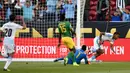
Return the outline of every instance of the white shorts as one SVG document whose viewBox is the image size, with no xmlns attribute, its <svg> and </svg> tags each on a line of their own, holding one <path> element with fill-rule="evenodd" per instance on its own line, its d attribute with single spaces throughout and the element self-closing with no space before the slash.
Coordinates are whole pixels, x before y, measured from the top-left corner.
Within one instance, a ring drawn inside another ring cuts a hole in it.
<svg viewBox="0 0 130 73">
<path fill-rule="evenodd" d="M 6 38 L 5 40 L 4 38 L 3 44 L 2 53 L 3 55 L 10 54 L 14 53 L 15 51 L 15 47 L 14 40 L 12 39 Z"/>
<path fill-rule="evenodd" d="M 15 52 L 15 51 L 14 47 L 15 48 L 14 44 L 3 44 L 2 51 L 1 50 L 1 55 L 4 57 L 8 57 L 8 54 L 11 54 Z"/>
<path fill-rule="evenodd" d="M 14 48 L 15 48 L 14 44 L 5 44 L 3 45 L 4 47 L 4 52 L 5 52 L 10 54 L 15 52 Z"/>
<path fill-rule="evenodd" d="M 94 49 L 97 50 L 100 48 L 101 49 L 103 49 L 103 45 L 100 45 L 99 42 L 99 40 L 100 42 L 99 37 L 95 37 L 93 41 L 94 43 Z"/>
</svg>

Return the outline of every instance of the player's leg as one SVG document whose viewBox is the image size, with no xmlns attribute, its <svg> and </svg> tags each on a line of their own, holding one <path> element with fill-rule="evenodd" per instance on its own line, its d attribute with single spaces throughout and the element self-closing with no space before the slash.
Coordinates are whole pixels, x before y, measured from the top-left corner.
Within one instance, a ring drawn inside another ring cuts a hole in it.
<svg viewBox="0 0 130 73">
<path fill-rule="evenodd" d="M 76 63 L 79 64 L 80 64 L 80 60 L 77 60 L 76 58 Z"/>
<path fill-rule="evenodd" d="M 68 41 L 67 37 L 62 37 L 62 41 L 64 45 L 68 48 L 67 43 L 68 43 L 67 39 Z M 66 57 L 64 59 L 64 66 L 65 64 L 65 67 L 68 62 L 68 58 L 69 52 Z"/>
<path fill-rule="evenodd" d="M 9 66 L 12 62 L 12 57 L 10 55 L 7 59 L 6 63 L 3 70 L 6 71 L 10 71 L 12 70 L 8 69 Z"/>
<path fill-rule="evenodd" d="M 72 38 L 68 38 L 67 47 L 68 47 L 70 51 L 67 57 L 70 58 L 68 57 L 72 57 L 73 65 L 75 66 L 79 66 L 76 62 L 76 57 L 74 55 L 75 51 L 76 51 L 74 42 L 73 42 Z"/>
<path fill-rule="evenodd" d="M 81 60 L 77 59 L 76 58 L 76 63 L 79 64 L 81 64 Z M 90 64 L 89 60 L 88 62 L 88 57 L 85 63 L 86 64 Z"/>
<path fill-rule="evenodd" d="M 96 49 L 96 53 L 88 60 L 91 61 L 96 61 L 96 58 L 103 54 L 104 52 L 104 50 L 102 49 L 98 49 L 97 51 Z"/>
<path fill-rule="evenodd" d="M 93 50 L 95 51 L 92 51 L 96 53 L 90 58 L 89 57 L 89 61 L 93 61 L 99 56 L 100 52 L 100 50 L 99 50 L 101 46 L 99 43 L 99 38 L 97 37 L 95 37 L 93 41 L 94 42 L 94 46 Z"/>
<path fill-rule="evenodd" d="M 64 60 L 64 57 L 60 58 L 58 58 L 53 61 L 56 62 L 57 62 L 61 60 Z"/>
<path fill-rule="evenodd" d="M 105 52 L 104 51 L 103 49 L 98 49 L 96 52 L 96 56 L 95 54 L 96 58 Z"/>
<path fill-rule="evenodd" d="M 10 71 L 8 68 L 11 63 L 12 63 L 12 59 L 14 52 L 14 45 L 12 44 L 6 44 L 5 47 L 6 50 L 7 48 L 7 55 L 8 55 L 6 63 L 3 70 L 6 71 Z"/>
<path fill-rule="evenodd" d="M 70 49 L 70 51 L 66 57 L 65 59 L 64 57 L 64 65 L 66 65 L 69 61 L 70 57 L 72 60 L 72 62 L 75 67 L 77 65 L 78 66 L 77 62 L 76 64 L 76 59 L 74 55 L 74 49 Z"/>
<path fill-rule="evenodd" d="M 62 41 L 64 44 L 65 45 L 66 45 L 68 49 L 69 47 L 70 52 L 68 54 L 64 59 L 64 65 L 66 65 L 68 61 L 69 58 L 72 58 L 73 62 L 74 67 L 75 66 L 79 66 L 78 65 L 75 60 L 77 58 L 74 57 L 75 49 L 75 45 L 72 38 L 68 37 L 64 37 L 63 36 Z"/>
<path fill-rule="evenodd" d="M 76 58 L 74 56 L 75 51 L 75 47 L 69 49 L 70 51 L 68 55 L 68 58 L 72 58 L 72 61 L 75 62 L 76 62 Z"/>
<path fill-rule="evenodd" d="M 68 58 L 68 60 L 67 64 L 73 64 L 73 62 L 72 58 Z"/>
</svg>

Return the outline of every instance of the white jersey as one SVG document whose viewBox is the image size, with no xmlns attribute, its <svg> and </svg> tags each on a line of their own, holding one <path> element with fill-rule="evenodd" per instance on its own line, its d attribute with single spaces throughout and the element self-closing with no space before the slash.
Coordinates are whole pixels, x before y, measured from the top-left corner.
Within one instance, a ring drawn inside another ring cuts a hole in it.
<svg viewBox="0 0 130 73">
<path fill-rule="evenodd" d="M 13 22 L 7 22 L 9 23 L 5 23 L 2 27 L 1 29 L 4 33 L 5 31 L 5 35 L 4 39 L 6 39 L 6 38 L 14 40 L 15 36 L 16 30 L 21 29 L 24 27 Z"/>
<path fill-rule="evenodd" d="M 103 34 L 101 38 L 102 42 L 107 41 L 109 41 L 112 45 L 114 43 L 113 34 L 109 33 L 105 33 L 104 36 Z M 96 50 L 100 48 L 101 49 L 103 49 L 103 44 L 99 44 L 100 39 L 98 35 L 97 37 L 94 38 L 94 50 Z"/>
<path fill-rule="evenodd" d="M 4 48 L 2 49 L 3 51 L 2 52 L 2 56 L 7 57 L 8 57 L 8 52 L 10 54 L 15 52 L 15 45 L 14 41 L 16 30 L 24 28 L 22 26 L 17 24 L 13 22 L 7 22 L 9 23 L 5 23 L 2 27 L 1 29 L 4 33 L 5 31 L 5 35 L 3 43 Z"/>
<path fill-rule="evenodd" d="M 106 41 L 110 41 L 111 45 L 112 44 L 114 43 L 113 34 L 109 33 L 105 33 L 105 34 L 104 36 L 103 34 L 101 38 L 103 42 Z"/>
</svg>

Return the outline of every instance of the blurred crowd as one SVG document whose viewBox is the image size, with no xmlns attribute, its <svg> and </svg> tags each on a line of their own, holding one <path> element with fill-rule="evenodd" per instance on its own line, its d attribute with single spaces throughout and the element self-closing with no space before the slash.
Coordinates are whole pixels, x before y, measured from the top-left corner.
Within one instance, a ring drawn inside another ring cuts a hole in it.
<svg viewBox="0 0 130 73">
<path fill-rule="evenodd" d="M 125 9 L 125 5 L 124 7 L 121 6 L 117 7 L 116 4 L 116 0 L 96 0 L 94 1 L 95 0 L 91 1 L 90 7 L 91 6 L 93 6 L 91 4 L 95 3 L 95 9 L 93 9 L 94 6 L 89 9 L 93 8 L 91 9 L 93 10 L 97 10 L 95 11 L 96 17 L 95 19 L 98 21 L 104 21 L 108 20 L 115 21 L 130 21 L 130 10 L 129 12 L 130 7 L 126 8 Z M 95 2 L 96 1 L 98 2 Z"/>
<path fill-rule="evenodd" d="M 119 9 L 121 8 L 117 8 L 114 12 L 112 16 L 111 15 L 111 20 L 114 21 L 130 21 L 130 11 L 127 9 L 123 8 Z"/>
<path fill-rule="evenodd" d="M 77 4 L 77 0 L 0 0 L 0 20 L 7 20 L 9 19 L 9 15 L 12 13 L 16 14 L 17 15 L 23 16 L 26 22 L 27 21 L 39 20 L 42 21 L 58 21 L 61 14 L 65 14 L 66 20 L 72 21 L 76 20 L 76 12 Z M 93 10 L 96 10 L 96 18 L 94 18 L 98 21 L 105 21 L 108 15 L 111 17 L 110 21 L 130 21 L 130 11 L 127 9 L 121 8 L 123 9 L 119 8 L 115 8 L 117 9 L 114 11 L 110 11 L 112 12 L 108 13 L 109 7 L 109 3 L 108 1 L 110 0 L 98 0 L 94 1 L 96 2 L 96 8 Z"/>
<path fill-rule="evenodd" d="M 75 19 L 76 4 L 77 0 L 0 0 L 0 20 L 7 20 L 9 19 L 9 15 L 12 13 L 16 14 L 17 15 L 23 16 L 25 20 L 25 21 L 40 20 L 52 20 L 57 21 L 59 20 L 58 17 L 60 14 L 65 14 L 66 19 L 71 20 Z"/>
</svg>

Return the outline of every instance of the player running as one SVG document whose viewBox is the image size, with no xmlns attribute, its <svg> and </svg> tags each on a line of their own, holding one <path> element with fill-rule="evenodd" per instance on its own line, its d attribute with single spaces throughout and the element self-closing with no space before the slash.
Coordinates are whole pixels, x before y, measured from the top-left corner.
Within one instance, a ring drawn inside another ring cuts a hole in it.
<svg viewBox="0 0 130 73">
<path fill-rule="evenodd" d="M 82 59 L 84 59 L 85 64 L 89 64 L 88 60 L 87 59 L 86 49 L 86 45 L 83 45 L 81 49 L 80 50 L 76 50 L 75 54 L 74 55 L 76 59 L 76 63 L 79 64 L 80 64 Z M 67 64 L 73 64 L 72 58 L 68 58 L 68 60 Z M 53 61 L 56 62 L 60 60 L 64 60 L 64 57 L 60 58 L 57 59 Z"/>
<path fill-rule="evenodd" d="M 11 64 L 13 55 L 15 51 L 15 44 L 14 40 L 16 31 L 19 29 L 26 29 L 26 26 L 23 18 L 21 17 L 23 25 L 24 26 L 19 25 L 14 22 L 16 16 L 12 14 L 10 16 L 10 21 L 9 22 L 4 24 L 1 29 L 1 32 L 2 30 L 5 34 L 3 42 L 4 50 L 5 51 L 1 52 L 1 55 L 6 58 L 7 58 L 6 64 L 5 65 L 3 71 L 10 71 L 8 68 L 9 65 Z"/>
<path fill-rule="evenodd" d="M 65 14 L 61 14 L 63 15 L 60 15 L 60 22 L 58 26 L 59 32 L 59 42 L 58 47 L 60 47 L 61 43 L 61 39 L 64 44 L 65 45 L 66 45 L 68 49 L 69 47 L 70 52 L 68 54 L 66 58 L 64 58 L 64 65 L 66 65 L 68 61 L 68 58 L 72 57 L 73 61 L 72 59 L 73 63 L 73 66 L 79 66 L 76 62 L 74 55 L 75 51 L 75 43 L 74 43 L 71 35 L 74 34 L 72 35 L 76 35 L 76 34 L 73 30 L 71 26 L 71 23 L 67 21 L 65 21 Z"/>
<path fill-rule="evenodd" d="M 114 41 L 118 39 L 120 34 L 119 32 L 115 32 L 114 34 L 102 32 L 101 31 L 100 36 L 95 37 L 93 43 L 94 41 L 94 48 L 96 53 L 88 60 L 91 61 L 92 61 L 102 54 L 104 53 L 103 44 L 105 41 L 109 41 L 110 43 L 110 49 L 114 52 L 115 52 L 113 48 Z"/>
</svg>

